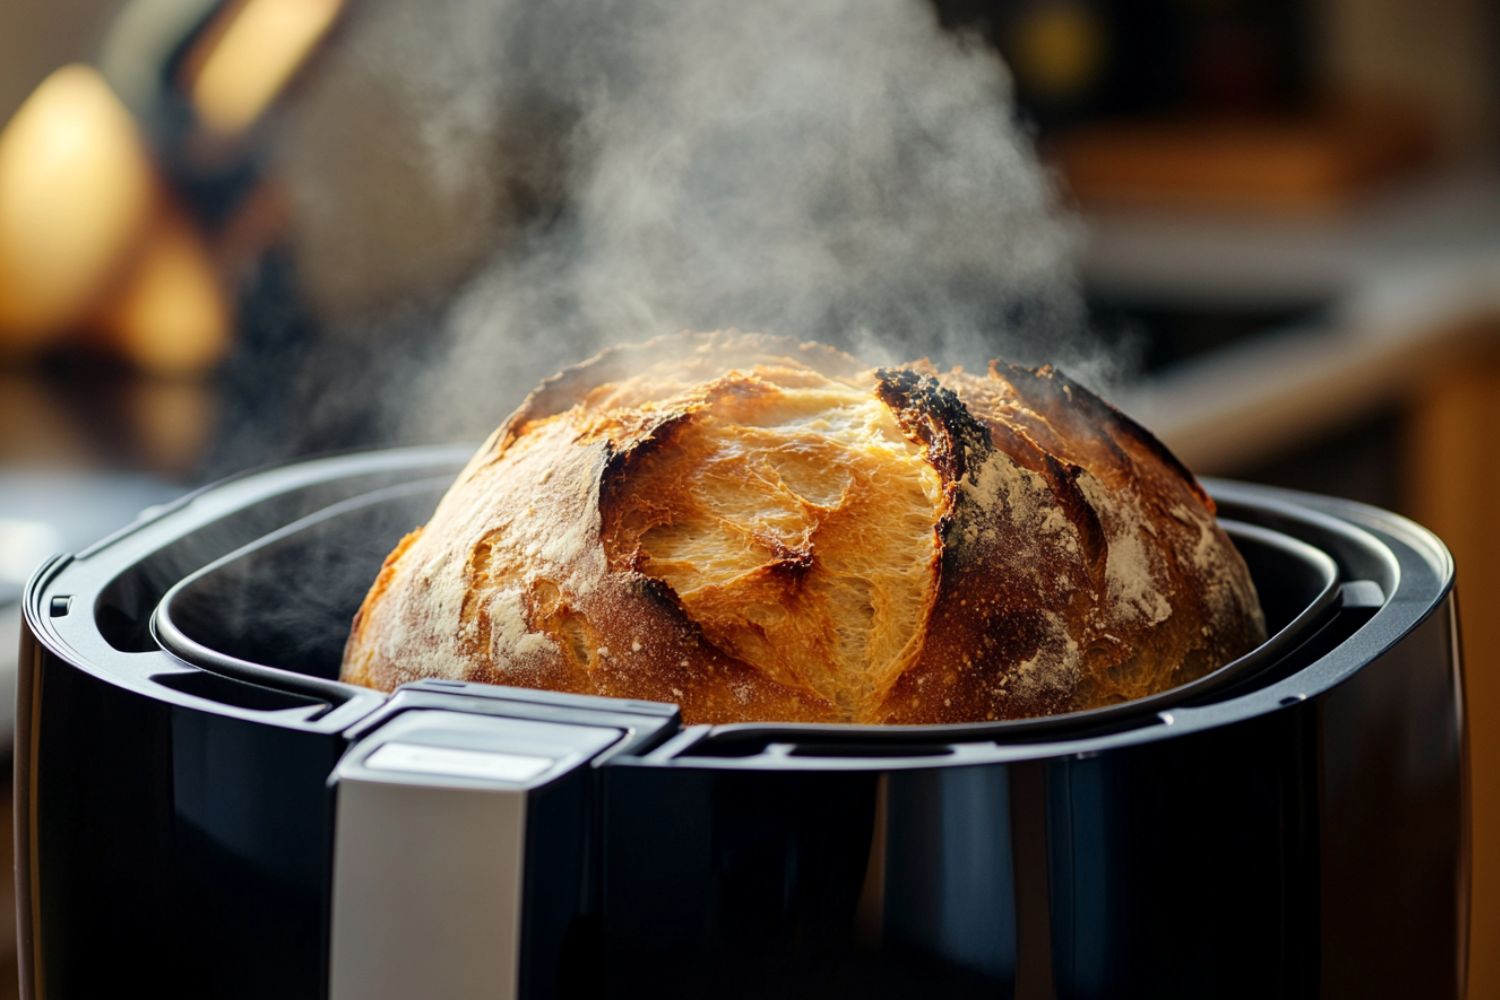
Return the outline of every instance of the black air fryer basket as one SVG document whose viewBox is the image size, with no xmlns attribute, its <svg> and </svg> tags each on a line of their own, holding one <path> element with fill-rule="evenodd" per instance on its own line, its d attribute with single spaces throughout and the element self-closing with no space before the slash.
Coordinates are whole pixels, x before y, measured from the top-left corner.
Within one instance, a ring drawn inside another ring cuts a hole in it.
<svg viewBox="0 0 1500 1000">
<path fill-rule="evenodd" d="M 29 587 L 17 761 L 24 981 L 47 983 L 47 996 L 91 996 L 129 982 L 154 982 L 162 995 L 355 997 L 349 967 L 434 983 L 468 960 L 454 887 L 403 882 L 399 900 L 366 885 L 359 920 L 340 916 L 351 842 L 367 850 L 340 812 L 357 780 L 369 784 L 376 755 L 423 719 L 428 745 L 462 747 L 476 717 L 517 732 L 616 733 L 527 788 L 514 929 L 515 969 L 501 977 L 523 996 L 810 995 L 858 989 L 867 996 L 1460 996 L 1467 937 L 1467 862 L 1462 699 L 1450 557 L 1433 536 L 1406 520 L 1359 504 L 1234 483 L 1206 483 L 1262 597 L 1270 639 L 1204 678 L 1147 699 L 1059 717 L 947 726 L 760 724 L 682 727 L 673 706 L 430 679 L 385 695 L 337 679 L 348 623 L 385 556 L 402 535 L 424 521 L 468 454 L 460 449 L 409 449 L 325 459 L 240 477 L 185 498 L 92 548 L 48 565 Z M 419 928 L 426 944 L 390 950 L 350 945 L 351 926 L 379 926 L 385 914 Z M 437 855 L 475 833 L 436 821 L 420 835 Z M 171 959 L 162 957 L 161 927 L 172 928 Z"/>
</svg>

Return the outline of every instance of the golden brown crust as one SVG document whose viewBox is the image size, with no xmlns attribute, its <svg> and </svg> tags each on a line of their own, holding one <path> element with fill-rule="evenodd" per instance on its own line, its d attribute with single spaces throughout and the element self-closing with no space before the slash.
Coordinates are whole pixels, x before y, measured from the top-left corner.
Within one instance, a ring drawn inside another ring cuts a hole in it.
<svg viewBox="0 0 1500 1000">
<path fill-rule="evenodd" d="M 1243 562 L 1213 518 L 1211 502 L 1196 481 L 1150 434 L 1054 370 L 994 366 L 985 379 L 960 373 L 929 375 L 964 400 L 966 411 L 984 423 L 989 435 L 966 459 L 967 473 L 959 484 L 966 501 L 957 505 L 945 535 L 942 590 L 957 599 L 938 600 L 921 658 L 903 675 L 879 719 L 886 722 L 954 722 L 1039 715 L 1088 708 L 1136 698 L 1184 683 L 1245 652 L 1264 639 L 1264 620 Z"/>
<path fill-rule="evenodd" d="M 731 332 L 611 351 L 543 383 L 476 454 L 423 530 L 406 537 L 388 559 L 354 621 L 345 656 L 344 678 L 387 690 L 424 675 L 677 702 L 687 722 L 788 721 L 928 723 L 1014 718 L 1100 706 L 1184 684 L 1263 640 L 1264 620 L 1243 562 L 1215 521 L 1211 502 L 1193 478 L 1152 435 L 1058 372 L 994 365 L 982 376 L 919 364 L 870 372 L 830 349 Z"/>
</svg>

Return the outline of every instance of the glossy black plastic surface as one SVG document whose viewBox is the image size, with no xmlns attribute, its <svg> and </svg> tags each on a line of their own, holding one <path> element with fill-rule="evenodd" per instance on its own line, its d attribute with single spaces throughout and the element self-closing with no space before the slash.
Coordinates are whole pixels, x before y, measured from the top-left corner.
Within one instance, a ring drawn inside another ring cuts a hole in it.
<svg viewBox="0 0 1500 1000">
<path fill-rule="evenodd" d="M 1318 537 L 1348 578 L 1339 615 L 1254 681 L 1123 730 L 1055 734 L 1052 740 L 1017 742 L 911 733 L 874 745 L 814 726 L 691 730 L 650 755 L 605 770 L 605 934 L 615 994 L 713 995 L 811 996 L 848 988 L 867 996 L 1168 997 L 1463 996 L 1468 910 L 1464 728 L 1451 566 L 1441 546 L 1408 523 L 1355 505 L 1304 498 L 1306 522 L 1299 525 L 1285 495 L 1220 486 L 1220 494 L 1248 507 L 1260 493 L 1264 517 L 1282 530 Z M 1322 522 L 1319 511 L 1340 515 L 1337 527 Z M 675 970 L 664 989 L 659 970 Z"/>
<path fill-rule="evenodd" d="M 18 778 L 27 798 L 18 800 L 22 876 L 23 968 L 50 997 L 102 997 L 146 993 L 168 997 L 316 997 L 323 959 L 322 893 L 330 844 L 325 780 L 344 748 L 338 733 L 317 733 L 228 714 L 143 695 L 85 672 L 29 637 L 23 644 L 23 699 L 29 710 L 17 759 Z M 272 717 L 286 708 L 273 704 L 262 711 Z"/>
<path fill-rule="evenodd" d="M 674 970 L 665 995 L 811 996 L 847 988 L 875 997 L 1231 997 L 1460 996 L 1467 913 L 1459 720 L 1453 706 L 1452 623 L 1445 609 L 1346 685 L 1251 719 L 1114 749 L 956 766 L 949 759 L 910 760 L 909 766 L 769 771 L 681 759 L 606 770 L 605 927 L 615 996 L 662 988 L 661 969 Z"/>
<path fill-rule="evenodd" d="M 18 893 L 22 982 L 29 996 L 94 997 L 146 992 L 161 997 L 319 997 L 322 993 L 331 802 L 325 781 L 347 743 L 342 731 L 386 701 L 374 692 L 309 693 L 305 688 L 259 684 L 202 671 L 160 651 L 147 631 L 152 608 L 180 577 L 276 528 L 347 498 L 452 466 L 455 451 L 424 451 L 336 459 L 241 477 L 145 514 L 139 522 L 75 556 L 56 559 L 37 573 L 26 591 L 18 699 L 16 753 Z"/>
</svg>

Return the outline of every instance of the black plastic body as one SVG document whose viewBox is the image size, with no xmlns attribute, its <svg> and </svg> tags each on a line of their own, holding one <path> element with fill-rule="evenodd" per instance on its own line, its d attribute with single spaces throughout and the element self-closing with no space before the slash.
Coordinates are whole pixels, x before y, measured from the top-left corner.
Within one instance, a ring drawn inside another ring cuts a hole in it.
<svg viewBox="0 0 1500 1000">
<path fill-rule="evenodd" d="M 860 990 L 865 996 L 1462 996 L 1467 943 L 1467 821 L 1463 703 L 1450 561 L 1440 542 L 1408 521 L 1360 505 L 1233 484 L 1210 484 L 1226 516 L 1291 538 L 1333 565 L 1332 598 L 1290 550 L 1251 559 L 1263 597 L 1283 626 L 1313 608 L 1280 647 L 1210 687 L 1116 713 L 1090 713 L 1045 723 L 934 727 L 735 726 L 679 728 L 669 708 L 427 682 L 388 698 L 334 680 L 341 632 L 283 612 L 312 601 L 315 623 L 347 615 L 390 544 L 415 524 L 405 503 L 453 475 L 463 451 L 411 450 L 332 459 L 245 477 L 188 498 L 89 550 L 44 567 L 26 591 L 17 749 L 17 851 L 23 988 L 29 996 L 88 997 L 144 988 L 159 996 L 318 997 L 325 991 L 333 768 L 351 743 L 407 704 L 467 711 L 487 697 L 528 718 L 612 709 L 650 735 L 594 764 L 577 794 L 527 832 L 577 869 L 569 906 L 530 919 L 547 930 L 549 969 L 528 972 L 531 995 L 786 996 Z M 301 522 L 326 523 L 270 577 L 251 572 L 175 624 L 203 641 L 210 663 L 166 653 L 149 627 L 159 599 L 197 571 Z"/>
</svg>

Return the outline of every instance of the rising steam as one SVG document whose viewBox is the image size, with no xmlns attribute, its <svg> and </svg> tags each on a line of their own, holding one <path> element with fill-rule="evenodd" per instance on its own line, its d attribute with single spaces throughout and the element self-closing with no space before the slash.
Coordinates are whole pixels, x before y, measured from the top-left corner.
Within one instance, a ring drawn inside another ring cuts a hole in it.
<svg viewBox="0 0 1500 1000">
<path fill-rule="evenodd" d="M 455 292 L 416 377 L 403 376 L 400 437 L 433 439 L 474 436 L 493 426 L 539 376 L 610 343 L 689 328 L 739 327 L 830 341 L 882 362 L 927 354 L 939 362 L 978 365 L 997 354 L 1024 361 L 1085 362 L 1083 310 L 1069 263 L 1076 236 L 1014 120 L 1007 74 L 991 48 L 943 30 L 926 0 L 552 0 L 448 0 L 388 8 L 354 41 L 360 58 L 394 89 L 405 112 L 419 123 L 420 157 L 433 183 L 471 192 L 473 217 L 502 219 L 506 233 Z"/>
</svg>

